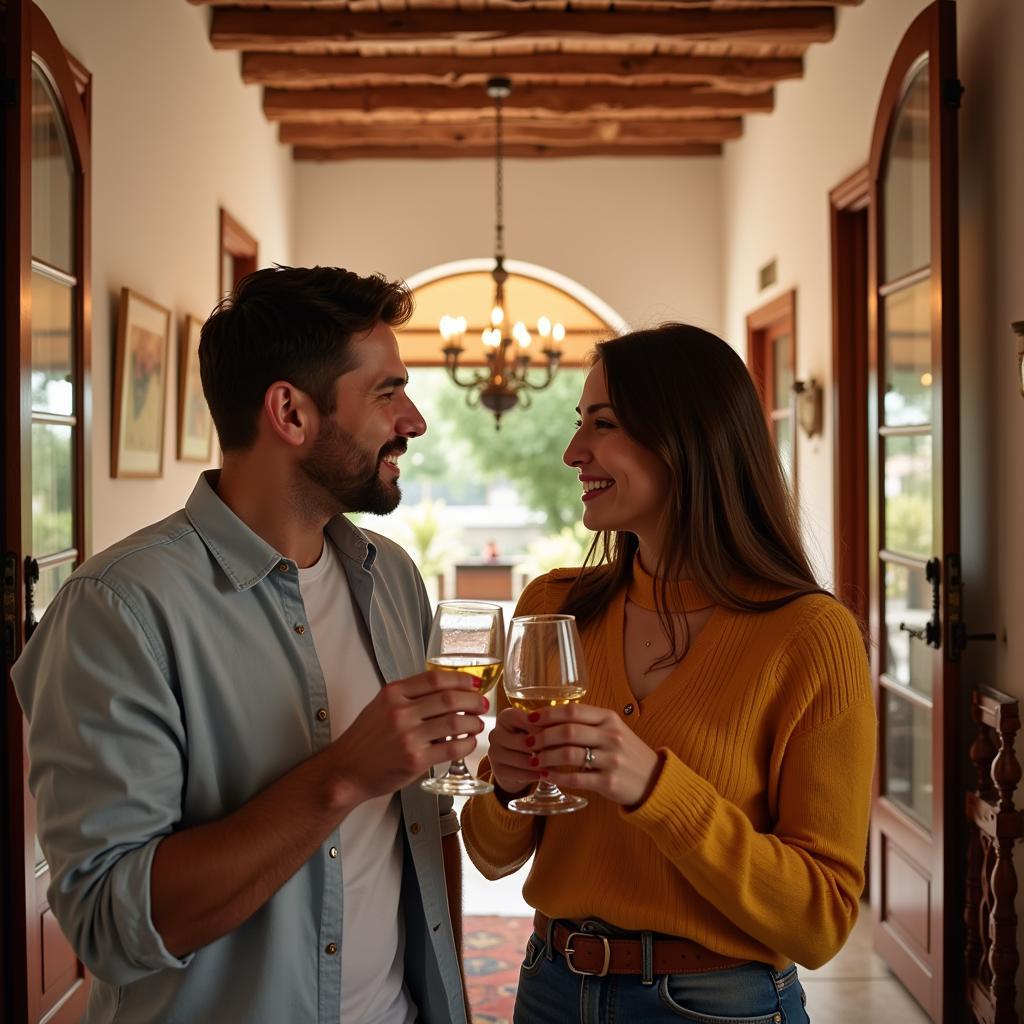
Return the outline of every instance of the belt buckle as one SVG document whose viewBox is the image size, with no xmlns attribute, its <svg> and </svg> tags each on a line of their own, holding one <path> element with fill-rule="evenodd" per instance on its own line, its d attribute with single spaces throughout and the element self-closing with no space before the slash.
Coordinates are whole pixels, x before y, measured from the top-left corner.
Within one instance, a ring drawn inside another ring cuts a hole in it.
<svg viewBox="0 0 1024 1024">
<path fill-rule="evenodd" d="M 608 938 L 602 935 L 597 935 L 580 931 L 576 931 L 569 934 L 565 941 L 563 952 L 567 965 L 572 973 L 583 976 L 603 977 L 607 975 L 610 964 L 611 952 Z M 573 959 L 574 950 L 572 944 L 575 937 L 582 937 L 602 940 L 603 946 L 604 960 L 600 971 L 588 971 L 577 968 L 574 964 Z"/>
</svg>

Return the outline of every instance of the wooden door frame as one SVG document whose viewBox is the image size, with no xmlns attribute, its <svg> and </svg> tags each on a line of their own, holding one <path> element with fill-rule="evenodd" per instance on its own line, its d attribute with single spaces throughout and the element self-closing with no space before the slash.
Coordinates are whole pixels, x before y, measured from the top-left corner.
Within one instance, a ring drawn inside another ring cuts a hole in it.
<svg viewBox="0 0 1024 1024">
<path fill-rule="evenodd" d="M 258 268 L 258 241 L 246 228 L 223 207 L 219 208 L 219 254 L 218 261 L 219 299 L 230 293 L 237 281 Z M 233 262 L 232 280 L 225 281 L 223 269 L 225 255 L 231 255 Z"/>
<path fill-rule="evenodd" d="M 871 840 L 871 871 L 879 883 L 872 895 L 876 947 L 938 1023 L 957 1024 L 965 1014 L 963 935 L 965 856 L 963 829 L 963 703 L 959 689 L 958 663 L 950 657 L 949 616 L 958 593 L 952 594 L 946 579 L 947 558 L 959 555 L 959 293 L 957 197 L 957 111 L 959 96 L 950 94 L 956 77 L 956 14 L 953 0 L 936 0 L 911 23 L 892 60 L 878 107 L 870 157 L 869 278 L 869 409 L 875 408 L 868 427 L 874 439 L 870 446 L 870 552 L 880 551 L 879 536 L 885 501 L 877 480 L 883 452 L 878 428 L 884 395 L 879 373 L 880 319 L 877 297 L 882 271 L 877 262 L 885 208 L 879 177 L 894 117 L 917 56 L 930 54 L 930 243 L 933 391 L 932 450 L 941 454 L 933 480 L 933 551 L 942 561 L 941 613 L 942 651 L 932 659 L 933 683 L 932 778 L 935 794 L 931 832 L 915 825 L 883 796 L 884 731 L 880 734 L 874 796 L 874 822 Z M 884 889 L 881 830 L 886 822 L 897 824 L 907 842 L 907 852 L 929 871 L 931 971 L 882 919 Z M 880 558 L 870 558 L 869 618 L 872 637 L 881 637 Z M 876 700 L 880 700 L 881 649 L 874 644 L 871 654 Z M 912 981 L 915 970 L 923 980 L 915 992 Z M 935 81 L 943 71 L 953 79 Z"/>
<path fill-rule="evenodd" d="M 788 322 L 790 338 L 789 354 L 795 382 L 797 378 L 797 328 L 796 289 L 791 289 L 747 315 L 746 320 L 747 350 L 747 364 L 755 383 L 774 443 L 775 432 L 770 419 L 770 413 L 773 408 L 774 386 L 772 369 L 768 358 L 766 342 L 769 330 L 782 321 Z M 798 426 L 792 394 L 789 402 L 792 445 L 791 485 L 794 497 L 798 491 Z"/>
<path fill-rule="evenodd" d="M 866 164 L 829 192 L 832 264 L 832 376 L 834 585 L 836 594 L 866 624 L 868 620 L 869 581 L 868 510 L 868 341 L 867 220 L 870 216 L 870 170 Z"/>
<path fill-rule="evenodd" d="M 89 455 L 91 427 L 91 279 L 90 256 L 91 218 L 91 75 L 65 51 L 48 20 L 31 0 L 11 0 L 5 12 L 5 55 L 14 78 L 15 102 L 7 107 L 4 128 L 7 153 L 19 155 L 17 162 L 6 161 L 4 184 L 4 288 L 7 299 L 4 315 L 4 368 L 7 381 L 18 380 L 18 400 L 7 403 L 3 422 L 5 465 L 20 467 L 17 488 L 4 487 L 4 558 L 16 552 L 10 599 L 14 626 L 4 640 L 5 686 L 3 734 L 6 745 L 3 821 L 4 850 L 0 852 L 0 970 L 4 978 L 2 1008 L 11 1021 L 37 1021 L 44 1013 L 53 1024 L 82 1017 L 88 989 L 81 978 L 52 1004 L 42 1004 L 42 953 L 44 944 L 39 900 L 41 881 L 35 874 L 35 808 L 28 789 L 23 715 L 9 678 L 9 669 L 24 644 L 25 602 L 23 555 L 31 552 L 31 493 L 21 483 L 31 459 L 31 114 L 30 110 L 32 55 L 38 55 L 47 72 L 68 131 L 75 166 L 74 189 L 76 228 L 73 249 L 79 301 L 74 302 L 75 357 L 73 371 L 77 428 L 73 452 L 75 489 L 73 544 L 84 559 L 90 535 L 91 497 L 91 461 Z"/>
</svg>

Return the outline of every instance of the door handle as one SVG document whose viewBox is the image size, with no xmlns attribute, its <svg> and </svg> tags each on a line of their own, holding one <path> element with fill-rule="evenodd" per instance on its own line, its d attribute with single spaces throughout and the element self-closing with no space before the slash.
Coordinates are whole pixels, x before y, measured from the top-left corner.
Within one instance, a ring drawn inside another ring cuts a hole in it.
<svg viewBox="0 0 1024 1024">
<path fill-rule="evenodd" d="M 941 561 L 937 558 L 928 559 L 925 568 L 925 577 L 932 587 L 932 617 L 923 627 L 915 628 L 901 622 L 898 626 L 900 630 L 908 633 L 911 638 L 919 640 L 936 649 L 941 647 L 940 595 L 941 581 Z"/>
<path fill-rule="evenodd" d="M 35 617 L 34 602 L 34 593 L 35 585 L 39 579 L 39 568 L 38 561 L 31 556 L 27 556 L 24 565 L 25 593 L 25 614 L 24 637 L 27 643 L 38 624 Z"/>
</svg>

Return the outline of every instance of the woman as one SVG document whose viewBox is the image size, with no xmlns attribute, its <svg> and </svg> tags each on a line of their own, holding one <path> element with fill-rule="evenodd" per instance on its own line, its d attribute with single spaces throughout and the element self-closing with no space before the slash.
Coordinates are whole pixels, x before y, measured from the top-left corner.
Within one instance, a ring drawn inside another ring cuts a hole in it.
<svg viewBox="0 0 1024 1024">
<path fill-rule="evenodd" d="M 586 569 L 554 571 L 530 584 L 520 599 L 517 614 L 568 613 L 577 616 L 588 669 L 587 703 L 526 713 L 502 705 L 481 772 L 493 780 L 496 793 L 470 800 L 462 818 L 467 849 L 478 868 L 491 879 L 510 873 L 536 854 L 523 896 L 538 912 L 519 981 L 516 1024 L 689 1021 L 808 1022 L 795 962 L 817 968 L 840 950 L 856 919 L 861 894 L 875 735 L 875 716 L 863 638 L 850 612 L 817 585 L 800 541 L 796 517 L 753 383 L 742 361 L 724 341 L 696 327 L 671 324 L 601 343 L 583 389 L 576 432 L 563 457 L 583 485 L 584 524 L 599 534 L 600 560 Z M 586 809 L 542 821 L 511 811 L 506 804 L 541 778 L 589 797 Z"/>
</svg>

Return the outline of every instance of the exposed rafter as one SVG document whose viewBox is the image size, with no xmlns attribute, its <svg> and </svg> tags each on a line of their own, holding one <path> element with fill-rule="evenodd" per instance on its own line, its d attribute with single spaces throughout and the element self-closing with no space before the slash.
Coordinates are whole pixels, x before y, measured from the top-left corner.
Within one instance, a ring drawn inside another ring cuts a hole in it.
<svg viewBox="0 0 1024 1024">
<path fill-rule="evenodd" d="M 764 89 L 780 81 L 802 77 L 802 58 L 747 58 L 660 54 L 536 53 L 471 56 L 445 54 L 380 56 L 246 52 L 242 59 L 242 74 L 244 82 L 280 88 L 320 88 L 345 87 L 370 81 L 377 83 L 400 80 L 408 84 L 462 85 L 481 84 L 489 76 L 504 73 L 518 82 L 559 81 L 572 85 L 595 80 L 601 83 L 640 86 L 647 79 L 680 83 L 703 83 L 730 89 Z"/>
<path fill-rule="evenodd" d="M 294 147 L 294 158 L 301 161 L 330 161 L 385 158 L 426 159 L 479 158 L 493 159 L 494 145 L 463 147 L 416 146 L 406 143 L 399 146 L 340 147 L 336 148 Z M 555 147 L 543 145 L 509 145 L 505 147 L 505 156 L 523 158 L 605 156 L 674 156 L 678 157 L 717 156 L 721 154 L 721 145 L 693 143 L 674 145 L 651 144 L 626 147 L 610 144 L 573 147 Z"/>
<path fill-rule="evenodd" d="M 494 111 L 483 85 L 492 75 L 510 79 L 513 91 L 504 105 L 509 156 L 542 157 L 573 155 L 716 155 L 724 143 L 742 136 L 744 115 L 771 113 L 776 84 L 801 78 L 807 47 L 833 39 L 837 7 L 854 7 L 864 0 L 548 0 L 188 0 L 211 8 L 210 39 L 214 48 L 240 51 L 243 81 L 264 88 L 264 112 L 298 159 L 326 159 L 491 156 L 494 143 Z"/>
<path fill-rule="evenodd" d="M 766 43 L 809 43 L 830 41 L 834 33 L 835 13 L 830 5 L 801 8 L 790 7 L 753 10 L 601 10 L 493 9 L 356 11 L 329 9 L 270 10 L 239 8 L 216 8 L 213 13 L 210 36 L 215 49 L 287 50 L 322 49 L 336 42 L 458 39 L 491 41 L 622 36 L 708 40 L 746 39 Z"/>
<path fill-rule="evenodd" d="M 716 143 L 738 138 L 742 132 L 742 121 L 734 119 L 677 121 L 598 121 L 578 119 L 552 123 L 527 122 L 519 124 L 507 121 L 504 134 L 508 144 L 539 145 L 569 147 L 580 145 L 610 145 Z M 325 125 L 284 124 L 279 129 L 281 141 L 295 146 L 336 148 L 342 146 L 372 145 L 489 146 L 493 149 L 494 125 L 487 123 L 436 124 L 412 126 L 382 124 Z"/>
<path fill-rule="evenodd" d="M 737 94 L 702 91 L 689 87 L 640 89 L 610 86 L 588 88 L 523 86 L 506 100 L 504 106 L 511 119 L 518 111 L 534 118 L 588 112 L 596 116 L 601 112 L 672 111 L 678 116 L 709 117 L 719 114 L 770 112 L 773 108 L 773 93 Z M 418 111 L 483 111 L 489 120 L 494 105 L 483 90 L 399 86 L 390 88 L 332 90 L 265 90 L 264 113 L 270 121 L 329 122 L 353 113 L 378 114 Z"/>
</svg>

